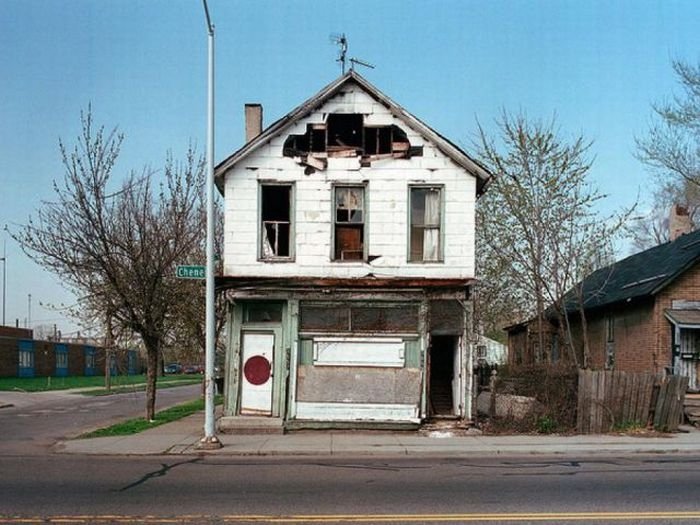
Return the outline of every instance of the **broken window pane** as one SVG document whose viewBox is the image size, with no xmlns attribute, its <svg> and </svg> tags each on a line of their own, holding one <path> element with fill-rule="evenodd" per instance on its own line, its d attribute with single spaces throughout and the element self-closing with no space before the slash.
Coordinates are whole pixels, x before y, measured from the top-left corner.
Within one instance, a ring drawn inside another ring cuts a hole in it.
<svg viewBox="0 0 700 525">
<path fill-rule="evenodd" d="M 336 187 L 335 192 L 335 230 L 334 235 L 335 239 L 334 260 L 364 260 L 364 187 Z"/>
<path fill-rule="evenodd" d="M 291 213 L 291 186 L 281 185 L 262 185 L 261 191 L 261 258 L 290 257 Z"/>
<path fill-rule="evenodd" d="M 441 216 L 441 189 L 437 187 L 416 187 L 411 189 L 411 220 L 410 243 L 410 261 L 416 262 L 427 261 L 440 261 L 440 238 Z"/>
</svg>

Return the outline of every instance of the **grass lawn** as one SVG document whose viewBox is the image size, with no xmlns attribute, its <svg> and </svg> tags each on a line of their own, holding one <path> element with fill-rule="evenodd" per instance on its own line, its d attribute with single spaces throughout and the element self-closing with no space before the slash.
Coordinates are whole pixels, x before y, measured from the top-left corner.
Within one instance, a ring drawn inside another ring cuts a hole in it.
<svg viewBox="0 0 700 525">
<path fill-rule="evenodd" d="M 28 378 L 6 377 L 0 378 L 0 391 L 14 391 L 35 392 L 93 387 L 104 391 L 104 376 L 71 376 L 69 377 L 40 377 Z M 134 385 L 144 384 L 147 376 L 143 375 L 119 376 L 111 377 L 111 383 L 113 390 Z M 185 375 L 167 375 L 158 379 L 159 386 L 163 383 L 187 384 L 201 381 L 201 376 Z"/>
<path fill-rule="evenodd" d="M 204 409 L 205 402 L 203 398 L 180 404 L 156 413 L 154 422 L 149 422 L 142 418 L 137 418 L 124 421 L 120 423 L 84 434 L 78 437 L 79 439 L 86 438 L 132 435 L 188 416 Z M 222 403 L 222 396 L 217 395 L 214 400 L 217 405 Z"/>
</svg>

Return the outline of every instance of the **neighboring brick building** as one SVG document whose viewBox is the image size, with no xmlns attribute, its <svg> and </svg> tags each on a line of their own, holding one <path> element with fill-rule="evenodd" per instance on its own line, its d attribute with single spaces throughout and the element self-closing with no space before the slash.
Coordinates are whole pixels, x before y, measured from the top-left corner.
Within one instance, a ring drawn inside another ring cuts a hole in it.
<svg viewBox="0 0 700 525">
<path fill-rule="evenodd" d="M 57 377 L 87 375 L 103 375 L 105 368 L 105 352 L 103 348 L 86 344 L 33 340 L 33 330 L 19 328 L 0 326 L 0 377 L 44 377 L 53 376 Z M 112 364 L 112 375 L 140 373 L 140 365 L 136 351 L 128 350 L 114 356 Z"/>
<path fill-rule="evenodd" d="M 582 364 L 583 342 L 582 324 L 576 296 L 583 297 L 587 336 L 590 354 L 589 368 L 633 371 L 670 372 L 689 376 L 692 390 L 700 389 L 697 372 L 700 355 L 700 229 L 624 259 L 591 274 L 578 285 L 579 294 L 571 293 L 566 303 L 569 314 L 574 351 Z M 561 344 L 565 339 L 555 320 L 545 322 L 547 333 L 543 350 L 538 348 L 537 322 L 533 320 L 508 327 L 510 363 L 554 362 L 560 359 L 572 361 L 572 354 Z"/>
</svg>

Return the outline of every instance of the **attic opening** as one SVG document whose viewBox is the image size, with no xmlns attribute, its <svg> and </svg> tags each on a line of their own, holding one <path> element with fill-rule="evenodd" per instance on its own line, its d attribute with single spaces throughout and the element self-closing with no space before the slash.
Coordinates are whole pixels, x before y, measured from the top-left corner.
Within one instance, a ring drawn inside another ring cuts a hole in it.
<svg viewBox="0 0 700 525">
<path fill-rule="evenodd" d="M 328 157 L 361 157 L 364 166 L 375 160 L 381 158 L 409 158 L 423 155 L 423 146 L 411 146 L 406 133 L 397 125 L 364 125 L 365 116 L 361 114 L 340 114 L 336 113 L 328 115 L 325 123 L 308 124 L 305 133 L 300 135 L 290 135 L 286 140 L 283 147 L 283 155 L 289 157 L 300 157 L 301 163 L 316 169 L 325 169 Z"/>
<path fill-rule="evenodd" d="M 261 259 L 287 258 L 291 256 L 290 248 L 291 220 L 291 185 L 261 185 Z"/>
</svg>

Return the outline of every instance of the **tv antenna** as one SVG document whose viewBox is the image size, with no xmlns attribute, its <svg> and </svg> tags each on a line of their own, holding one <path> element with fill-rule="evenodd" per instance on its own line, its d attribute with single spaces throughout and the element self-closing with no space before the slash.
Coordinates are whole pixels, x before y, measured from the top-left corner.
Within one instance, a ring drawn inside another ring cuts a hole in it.
<svg viewBox="0 0 700 525">
<path fill-rule="evenodd" d="M 347 59 L 348 41 L 346 36 L 343 32 L 342 34 L 331 34 L 331 41 L 339 46 L 339 51 L 337 60 L 335 61 L 341 64 L 341 73 L 344 75 L 346 71 L 347 61 L 350 61 L 350 70 L 354 71 L 357 65 L 373 69 L 375 68 L 375 66 L 363 60 L 353 57 Z"/>
</svg>

